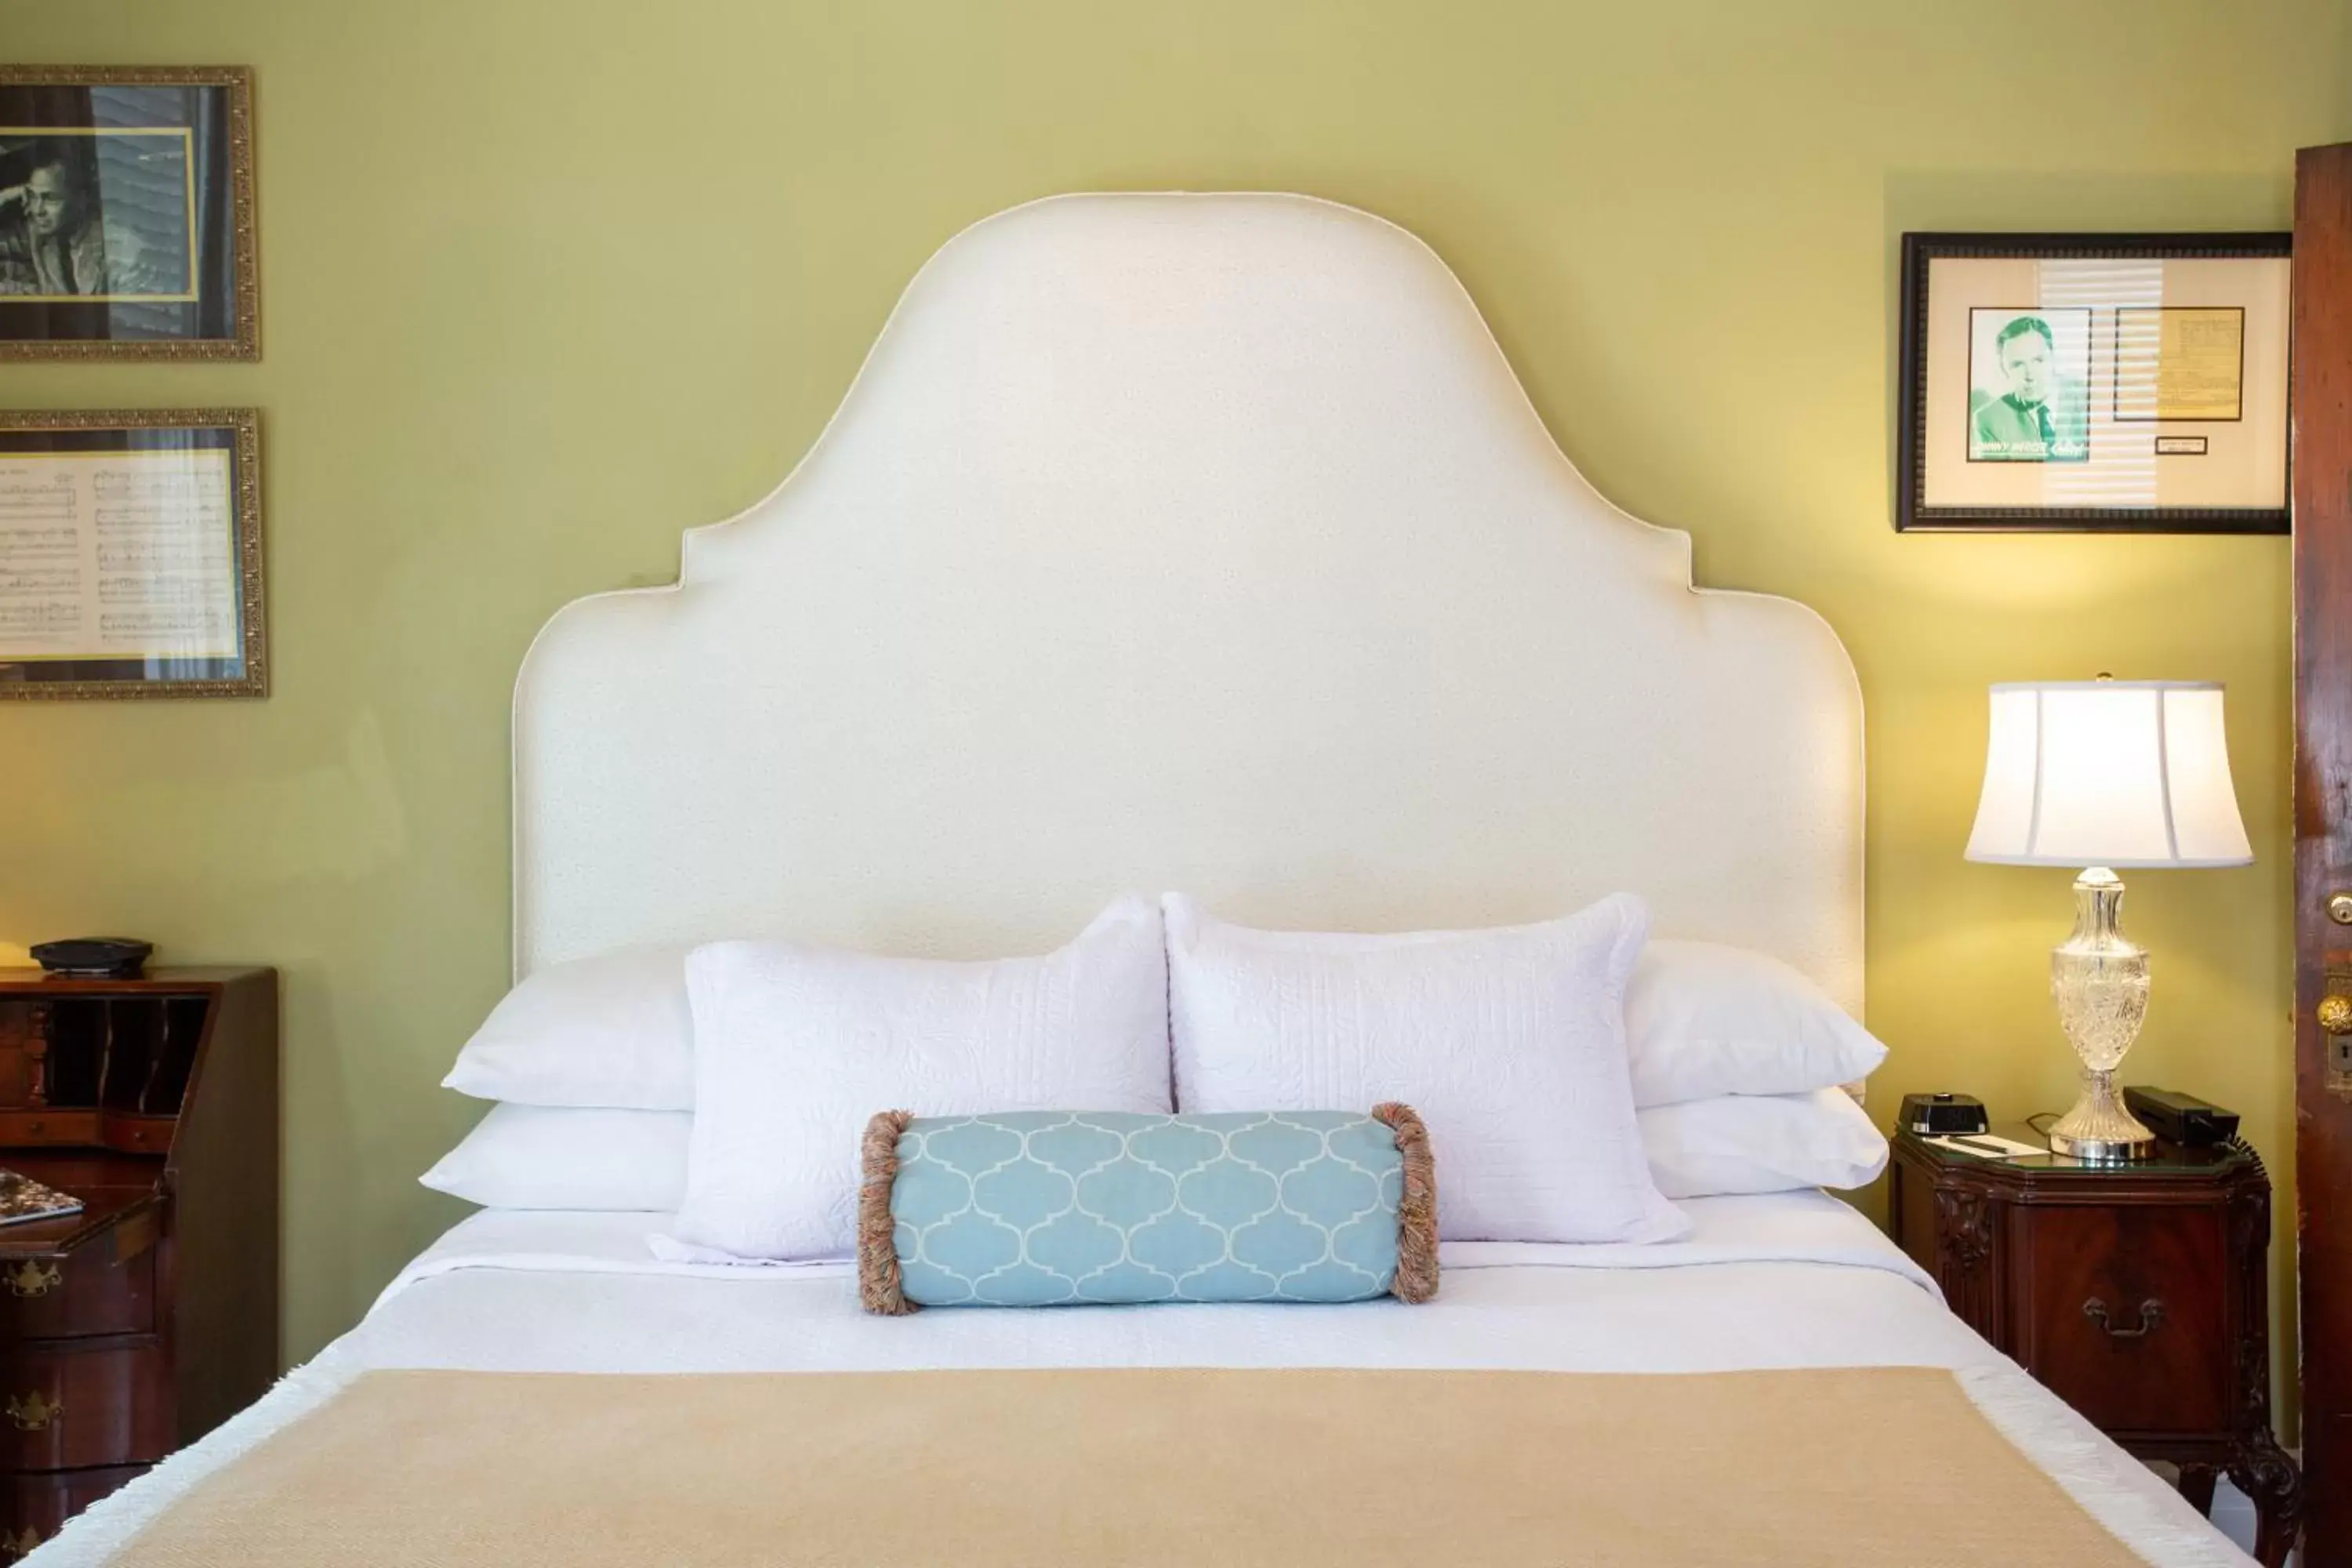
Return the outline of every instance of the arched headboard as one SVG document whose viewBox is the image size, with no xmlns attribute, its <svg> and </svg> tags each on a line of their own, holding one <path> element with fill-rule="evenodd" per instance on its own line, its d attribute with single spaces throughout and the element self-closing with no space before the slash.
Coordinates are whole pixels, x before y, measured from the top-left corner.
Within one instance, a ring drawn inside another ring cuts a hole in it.
<svg viewBox="0 0 2352 1568">
<path fill-rule="evenodd" d="M 1561 456 L 1459 282 L 1413 236 L 1359 210 L 1289 195 L 1108 195 L 1044 200 L 987 219 L 950 241 L 913 279 L 828 429 L 781 488 L 735 520 L 688 534 L 679 584 L 584 598 L 554 616 L 527 656 L 515 693 L 516 969 L 634 943 L 773 933 L 910 953 L 996 954 L 1058 945 L 1118 890 L 1181 888 L 1250 923 L 1372 930 L 1540 919 L 1619 888 L 1647 896 L 1661 932 L 1733 940 L 1788 958 L 1858 1011 L 1862 986 L 1863 713 L 1853 666 L 1828 626 L 1790 600 L 1692 589 L 1688 538 L 1615 510 Z"/>
</svg>

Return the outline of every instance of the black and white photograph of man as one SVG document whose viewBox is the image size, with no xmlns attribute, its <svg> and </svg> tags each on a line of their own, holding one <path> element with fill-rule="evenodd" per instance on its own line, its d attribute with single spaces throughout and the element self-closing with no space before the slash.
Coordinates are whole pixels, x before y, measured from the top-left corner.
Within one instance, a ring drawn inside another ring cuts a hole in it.
<svg viewBox="0 0 2352 1568">
<path fill-rule="evenodd" d="M 1978 308 L 1970 311 L 1969 460 L 1976 461 L 2037 462 L 2084 461 L 2088 457 L 2087 407 L 2092 310 L 2076 308 L 2026 310 Z"/>
<path fill-rule="evenodd" d="M 0 129 L 0 296 L 47 299 L 186 299 L 190 292 L 188 145 L 182 133 L 44 134 Z"/>
</svg>

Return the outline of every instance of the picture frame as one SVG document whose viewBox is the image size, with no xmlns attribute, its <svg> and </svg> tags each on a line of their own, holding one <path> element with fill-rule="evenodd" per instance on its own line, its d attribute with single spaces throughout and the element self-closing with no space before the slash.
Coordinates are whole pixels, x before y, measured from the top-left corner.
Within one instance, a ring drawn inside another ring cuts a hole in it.
<svg viewBox="0 0 2352 1568">
<path fill-rule="evenodd" d="M 252 72 L 245 67 L 0 67 L 0 360 L 255 360 L 259 358 Z"/>
<path fill-rule="evenodd" d="M 2284 534 L 2289 529 L 2288 233 L 2086 234 L 1915 232 L 1902 236 L 1895 521 L 1896 530 Z"/>
<path fill-rule="evenodd" d="M 54 700 L 265 697 L 268 689 L 258 413 L 251 408 L 0 413 L 0 700 Z"/>
</svg>

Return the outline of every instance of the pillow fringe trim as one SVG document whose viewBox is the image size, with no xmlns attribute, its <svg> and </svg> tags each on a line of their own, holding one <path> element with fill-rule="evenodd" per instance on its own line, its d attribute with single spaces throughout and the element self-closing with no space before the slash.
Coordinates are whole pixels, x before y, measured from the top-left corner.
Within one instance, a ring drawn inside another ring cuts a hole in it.
<svg viewBox="0 0 2352 1568">
<path fill-rule="evenodd" d="M 1391 1293 L 1406 1303 L 1426 1302 L 1438 1292 L 1439 1276 L 1437 1193 L 1433 1157 L 1426 1127 L 1412 1107 L 1396 1100 L 1376 1104 L 1370 1116 L 1390 1128 L 1402 1162 L 1403 1188 L 1399 1207 L 1398 1262 Z"/>
<path fill-rule="evenodd" d="M 896 1251 L 892 1196 L 898 1168 L 898 1146 L 900 1136 L 913 1119 L 911 1111 L 899 1110 L 877 1112 L 867 1122 L 861 1140 L 862 1177 L 857 1218 L 857 1263 L 860 1303 L 866 1311 L 879 1315 L 907 1315 L 920 1310 L 904 1295 L 898 1258 Z"/>
</svg>

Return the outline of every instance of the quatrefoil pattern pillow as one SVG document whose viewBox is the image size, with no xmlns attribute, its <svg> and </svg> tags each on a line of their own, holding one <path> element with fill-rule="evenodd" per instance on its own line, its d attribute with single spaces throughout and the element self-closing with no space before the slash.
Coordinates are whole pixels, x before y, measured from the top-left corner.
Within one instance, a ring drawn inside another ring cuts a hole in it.
<svg viewBox="0 0 2352 1568">
<path fill-rule="evenodd" d="M 1383 1103 L 1370 1114 L 1339 1111 L 1234 1112 L 1177 1116 L 1123 1112 L 1027 1112 L 918 1119 L 896 1110 L 876 1115 L 865 1134 L 859 1235 L 861 1300 L 870 1311 L 897 1314 L 923 1306 L 1031 1306 L 1168 1302 L 1349 1302 L 1389 1294 L 1424 1300 L 1437 1286 L 1435 1185 L 1425 1130 L 1408 1106 Z"/>
</svg>

